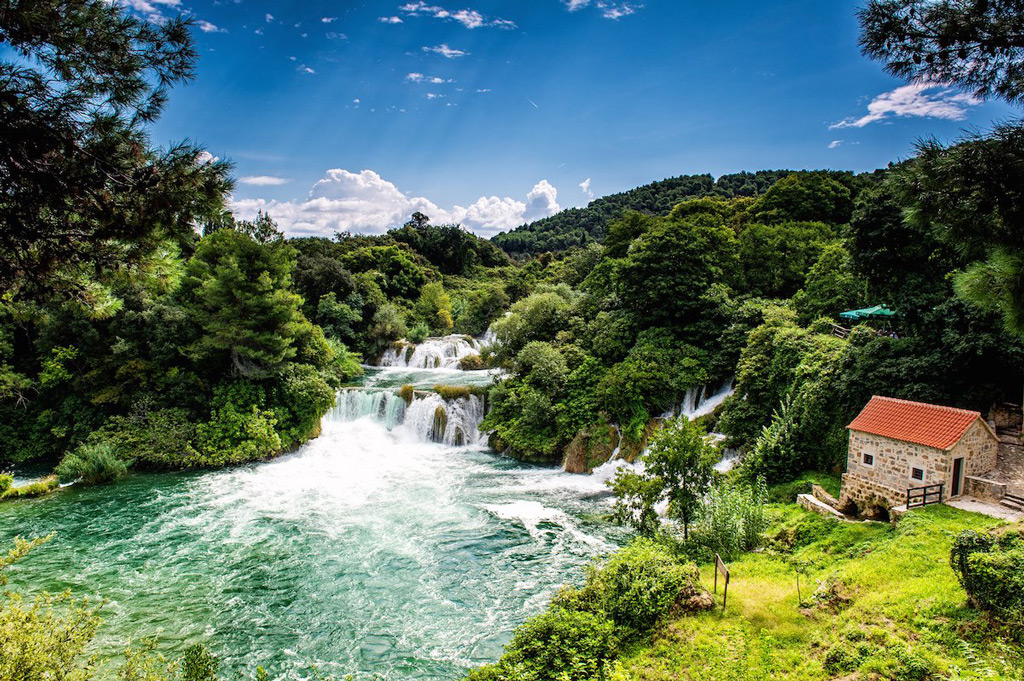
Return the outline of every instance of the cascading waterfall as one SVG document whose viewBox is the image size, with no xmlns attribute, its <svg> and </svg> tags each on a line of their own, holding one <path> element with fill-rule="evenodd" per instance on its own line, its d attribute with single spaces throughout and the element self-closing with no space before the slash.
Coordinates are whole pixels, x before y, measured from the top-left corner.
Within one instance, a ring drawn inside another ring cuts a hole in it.
<svg viewBox="0 0 1024 681">
<path fill-rule="evenodd" d="M 390 368 L 447 369 L 458 368 L 460 360 L 480 353 L 480 346 L 476 340 L 471 337 L 460 335 L 450 335 L 445 337 L 429 338 L 417 345 L 401 341 L 385 352 L 378 366 Z"/>
<path fill-rule="evenodd" d="M 481 432 L 479 426 L 485 415 L 485 399 L 475 395 L 446 399 L 436 392 L 418 391 L 414 392 L 410 403 L 394 391 L 377 389 L 342 389 L 337 396 L 336 406 L 325 416 L 325 420 L 347 422 L 367 418 L 381 423 L 390 431 L 401 429 L 420 441 L 441 443 L 451 446 L 486 446 L 486 435 Z"/>
<path fill-rule="evenodd" d="M 343 389 L 337 393 L 335 406 L 325 415 L 325 420 L 342 422 L 353 421 L 366 417 L 370 417 L 383 423 L 388 430 L 392 430 L 403 422 L 406 409 L 406 401 L 395 392 L 387 390 Z"/>
<path fill-rule="evenodd" d="M 447 400 L 438 394 L 433 393 L 415 398 L 406 411 L 405 428 L 417 435 L 420 439 L 443 443 L 452 446 L 486 445 L 486 436 L 481 434 L 479 426 L 485 415 L 484 399 L 473 394 L 467 397 Z"/>
</svg>

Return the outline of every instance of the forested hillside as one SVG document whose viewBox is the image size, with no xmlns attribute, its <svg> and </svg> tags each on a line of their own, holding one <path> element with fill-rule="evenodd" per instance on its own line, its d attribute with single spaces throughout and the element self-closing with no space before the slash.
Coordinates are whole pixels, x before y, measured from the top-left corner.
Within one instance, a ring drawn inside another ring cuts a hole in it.
<svg viewBox="0 0 1024 681">
<path fill-rule="evenodd" d="M 493 237 L 492 241 L 514 257 L 523 257 L 542 253 L 563 251 L 574 246 L 582 246 L 603 240 L 609 222 L 620 217 L 628 210 L 654 216 L 665 216 L 679 201 L 708 196 L 727 198 L 752 198 L 764 193 L 775 181 L 793 172 L 784 170 L 765 170 L 724 175 L 716 179 L 709 174 L 679 176 L 655 182 L 624 192 L 595 199 L 584 208 L 572 208 Z M 852 172 L 836 172 L 830 174 L 836 179 L 847 184 L 852 183 Z"/>
</svg>

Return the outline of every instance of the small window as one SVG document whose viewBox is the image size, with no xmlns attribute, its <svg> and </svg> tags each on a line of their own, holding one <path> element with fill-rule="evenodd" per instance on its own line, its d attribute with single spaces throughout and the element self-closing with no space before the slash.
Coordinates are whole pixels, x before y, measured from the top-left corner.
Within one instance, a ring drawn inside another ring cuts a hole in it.
<svg viewBox="0 0 1024 681">
<path fill-rule="evenodd" d="M 924 473 L 923 469 L 917 468 L 915 467 L 911 469 L 911 475 L 912 479 L 919 481 L 923 481 L 924 477 Z"/>
<path fill-rule="evenodd" d="M 864 465 L 869 466 L 874 466 L 874 457 L 872 454 L 864 453 L 863 456 L 863 461 Z"/>
</svg>

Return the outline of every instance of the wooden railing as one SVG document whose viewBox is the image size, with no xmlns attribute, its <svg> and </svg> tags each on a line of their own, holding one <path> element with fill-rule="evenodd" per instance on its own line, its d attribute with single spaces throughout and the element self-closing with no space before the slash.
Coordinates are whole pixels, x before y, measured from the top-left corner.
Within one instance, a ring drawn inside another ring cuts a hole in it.
<svg viewBox="0 0 1024 681">
<path fill-rule="evenodd" d="M 922 507 L 932 504 L 941 504 L 943 499 L 943 484 L 934 484 L 913 488 L 907 488 L 906 505 L 907 509 Z"/>
</svg>

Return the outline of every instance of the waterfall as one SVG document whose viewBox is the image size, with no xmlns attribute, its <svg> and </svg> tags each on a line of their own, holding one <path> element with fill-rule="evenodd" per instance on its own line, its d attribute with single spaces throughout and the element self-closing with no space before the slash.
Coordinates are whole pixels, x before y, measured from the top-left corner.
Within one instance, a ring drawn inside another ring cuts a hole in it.
<svg viewBox="0 0 1024 681">
<path fill-rule="evenodd" d="M 451 446 L 486 446 L 486 434 L 481 433 L 479 426 L 485 415 L 485 400 L 477 395 L 447 399 L 434 392 L 416 391 L 408 405 L 403 397 L 393 391 L 355 388 L 339 390 L 335 407 L 324 417 L 330 421 L 355 421 L 365 417 L 383 423 L 389 431 L 405 432 L 420 441 L 441 443 Z"/>
<path fill-rule="evenodd" d="M 460 360 L 471 355 L 479 354 L 480 346 L 472 337 L 460 335 L 450 335 L 445 337 L 429 338 L 416 346 L 403 340 L 398 342 L 384 353 L 380 362 L 380 367 L 433 369 L 448 368 L 458 368 Z"/>
<path fill-rule="evenodd" d="M 383 423 L 388 430 L 392 430 L 403 422 L 406 409 L 406 401 L 396 393 L 388 390 L 343 389 L 336 395 L 336 404 L 325 417 L 327 420 L 344 422 L 357 420 L 361 418 L 370 417 Z"/>
<path fill-rule="evenodd" d="M 679 414 L 692 420 L 711 413 L 734 393 L 733 380 L 729 378 L 715 388 L 713 384 L 688 388 L 682 401 L 677 410 L 672 410 L 664 416 L 669 417 Z"/>
<path fill-rule="evenodd" d="M 420 439 L 443 443 L 451 446 L 486 445 L 486 437 L 481 434 L 478 426 L 484 417 L 484 400 L 480 397 L 473 395 L 461 398 L 446 400 L 436 393 L 431 393 L 421 397 L 417 396 L 407 410 L 404 427 Z"/>
</svg>

